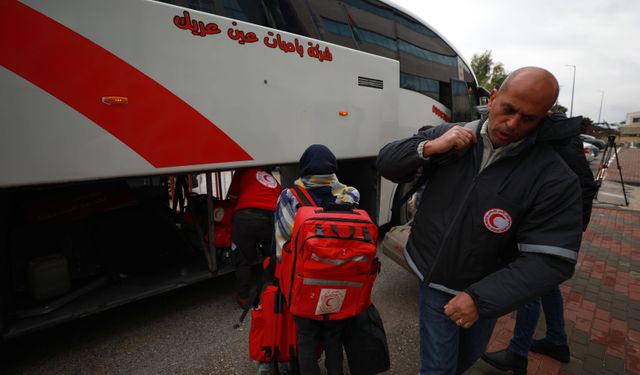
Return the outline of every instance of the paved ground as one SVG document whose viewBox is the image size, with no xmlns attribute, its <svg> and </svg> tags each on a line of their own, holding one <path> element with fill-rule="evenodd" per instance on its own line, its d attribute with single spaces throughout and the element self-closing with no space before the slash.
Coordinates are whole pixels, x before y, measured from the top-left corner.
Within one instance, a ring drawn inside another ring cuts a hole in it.
<svg viewBox="0 0 640 375">
<path fill-rule="evenodd" d="M 636 186 L 640 185 L 640 148 L 624 148 L 618 151 L 619 159 L 620 157 L 619 164 L 621 169 L 624 182 Z M 620 174 L 618 170 L 618 164 L 615 159 L 609 162 L 609 170 L 606 177 L 608 180 L 619 182 L 620 180 Z"/>
<path fill-rule="evenodd" d="M 640 210 L 615 206 L 623 203 L 618 169 L 614 159 L 605 180 L 610 182 L 602 187 L 607 194 L 601 194 L 592 214 L 592 218 L 588 229 L 585 233 L 574 277 L 561 286 L 565 304 L 565 321 L 572 355 L 570 364 L 562 364 L 545 356 L 530 352 L 528 374 L 640 374 Z M 640 185 L 640 149 L 624 149 L 619 152 L 621 170 L 625 183 Z M 488 349 L 492 352 L 506 347 L 512 335 L 515 322 L 515 314 L 510 314 L 499 319 Z M 503 373 L 480 361 L 467 374 L 498 374 Z M 544 319 L 542 314 L 535 337 L 544 338 Z M 638 199 L 631 198 L 631 207 L 637 207 Z M 628 186 L 632 196 L 634 187 Z"/>
<path fill-rule="evenodd" d="M 239 314 L 234 298 L 232 274 L 124 306 L 18 339 L 0 347 L 0 374 L 40 375 L 59 374 L 229 374 L 243 375 L 255 373 L 255 366 L 247 357 L 248 323 L 241 330 L 234 327 Z M 593 213 L 591 225 L 585 234 L 575 276 L 562 286 L 565 302 L 565 315 L 572 354 L 572 363 L 562 364 L 537 354 L 530 355 L 530 374 L 640 374 L 640 211 L 616 207 L 622 203 L 621 186 L 608 175 Z M 415 277 L 381 254 L 384 267 L 374 289 L 374 299 L 383 319 L 390 347 L 392 368 L 385 374 L 394 375 L 416 374 L 418 370 L 418 284 Z M 504 349 L 510 339 L 515 321 L 512 314 L 500 319 L 488 350 Z M 640 150 L 622 150 L 620 154 L 625 181 L 632 180 L 634 167 L 640 168 Z M 471 375 L 502 374 L 480 361 L 467 374 Z M 540 319 L 536 338 L 544 336 L 544 318 Z M 630 203 L 640 204 L 631 191 Z"/>
</svg>

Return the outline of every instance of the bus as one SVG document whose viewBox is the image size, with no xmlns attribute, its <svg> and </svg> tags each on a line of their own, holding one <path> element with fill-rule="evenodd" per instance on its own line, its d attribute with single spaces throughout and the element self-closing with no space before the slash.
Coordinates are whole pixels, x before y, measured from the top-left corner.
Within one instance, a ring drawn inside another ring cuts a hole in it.
<svg viewBox="0 0 640 375">
<path fill-rule="evenodd" d="M 361 190 L 361 206 L 381 225 L 394 221 L 390 208 L 400 189 L 379 177 L 375 169 L 376 154 L 386 142 L 415 133 L 420 126 L 474 119 L 483 92 L 466 62 L 447 40 L 421 19 L 387 0 L 56 0 L 3 0 L 0 5 L 5 20 L 0 26 L 0 206 L 0 333 L 4 340 L 234 271 L 227 248 L 216 245 L 216 210 L 223 210 L 228 171 L 257 166 L 273 168 L 286 188 L 297 176 L 297 161 L 308 144 L 325 143 L 338 157 L 340 180 Z"/>
</svg>

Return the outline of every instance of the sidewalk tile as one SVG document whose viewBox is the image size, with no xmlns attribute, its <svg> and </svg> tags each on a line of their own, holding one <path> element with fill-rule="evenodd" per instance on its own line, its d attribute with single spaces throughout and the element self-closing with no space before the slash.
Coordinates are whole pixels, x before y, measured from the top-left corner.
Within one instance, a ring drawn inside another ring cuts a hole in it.
<svg viewBox="0 0 640 375">
<path fill-rule="evenodd" d="M 579 254 L 574 277 L 560 286 L 564 301 L 566 329 L 571 350 L 571 363 L 563 364 L 542 355 L 530 353 L 528 373 L 533 375 L 554 374 L 640 374 L 640 212 L 603 208 L 594 208 L 591 223 L 583 238 L 582 248 Z M 499 318 L 487 350 L 492 351 L 504 349 L 511 338 L 515 322 L 515 313 Z M 472 374 L 498 374 L 486 364 L 473 366 Z M 534 338 L 544 337 L 544 314 L 542 314 Z M 638 161 L 638 181 L 640 181 L 640 149 L 634 155 Z"/>
</svg>

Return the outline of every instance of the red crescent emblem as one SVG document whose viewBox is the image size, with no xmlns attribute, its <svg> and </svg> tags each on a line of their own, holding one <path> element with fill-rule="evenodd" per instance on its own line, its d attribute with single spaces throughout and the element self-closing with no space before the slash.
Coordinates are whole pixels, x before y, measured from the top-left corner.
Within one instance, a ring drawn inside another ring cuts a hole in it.
<svg viewBox="0 0 640 375">
<path fill-rule="evenodd" d="M 504 210 L 499 208 L 495 208 L 487 211 L 484 216 L 483 220 L 485 227 L 489 230 L 494 233 L 503 233 L 507 231 L 511 228 L 512 223 L 512 219 L 510 214 Z"/>
<path fill-rule="evenodd" d="M 267 187 L 272 189 L 276 188 L 278 183 L 272 175 L 266 172 L 262 171 L 258 171 L 256 174 L 256 178 L 258 182 Z"/>
</svg>

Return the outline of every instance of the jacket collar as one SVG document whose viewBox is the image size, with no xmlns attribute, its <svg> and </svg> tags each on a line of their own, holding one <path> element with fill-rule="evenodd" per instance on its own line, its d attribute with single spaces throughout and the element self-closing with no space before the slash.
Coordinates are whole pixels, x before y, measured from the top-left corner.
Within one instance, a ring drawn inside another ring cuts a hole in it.
<svg viewBox="0 0 640 375">
<path fill-rule="evenodd" d="M 567 118 L 563 116 L 553 115 L 545 118 L 544 122 L 538 127 L 538 142 L 556 141 L 573 137 L 579 135 L 581 130 L 582 116 Z"/>
<path fill-rule="evenodd" d="M 550 116 L 545 117 L 542 124 L 541 124 L 525 138 L 521 144 L 506 153 L 505 156 L 514 156 L 527 149 L 537 143 L 543 143 L 567 139 L 579 135 L 582 121 L 582 116 L 567 118 L 562 115 L 554 113 Z M 478 142 L 482 142 L 480 131 L 484 123 L 489 118 L 485 116 L 476 123 L 478 123 L 476 131 Z M 484 145 L 480 144 L 481 148 Z"/>
<path fill-rule="evenodd" d="M 520 144 L 512 149 L 507 151 L 504 155 L 504 157 L 510 156 L 514 156 L 519 154 L 533 146 L 538 138 L 538 134 L 542 125 L 535 129 L 528 135 L 524 138 Z M 476 152 L 477 156 L 481 159 L 484 145 L 483 142 L 483 138 L 480 133 L 481 129 L 483 125 L 488 119 L 488 117 L 483 117 L 478 123 L 476 131 L 476 135 L 478 142 Z"/>
</svg>

